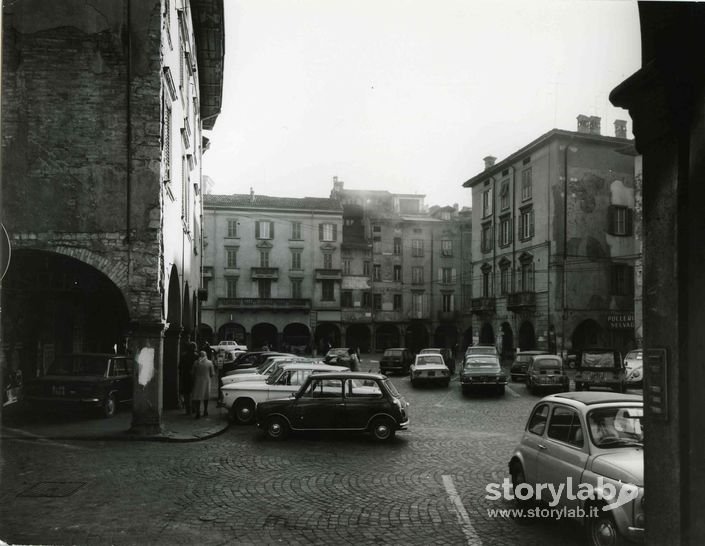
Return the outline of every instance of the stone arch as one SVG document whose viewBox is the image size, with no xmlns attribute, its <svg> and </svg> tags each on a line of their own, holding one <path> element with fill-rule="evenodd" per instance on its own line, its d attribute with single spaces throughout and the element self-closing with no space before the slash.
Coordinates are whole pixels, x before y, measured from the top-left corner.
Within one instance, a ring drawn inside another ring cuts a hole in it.
<svg viewBox="0 0 705 546">
<path fill-rule="evenodd" d="M 168 326 L 164 333 L 163 352 L 162 388 L 163 396 L 163 408 L 168 409 L 178 409 L 179 399 L 178 394 L 179 376 L 178 371 L 180 354 L 184 351 L 180 350 L 181 341 L 189 341 L 188 334 L 182 336 L 183 329 L 182 320 L 182 298 L 179 274 L 176 265 L 172 265 L 169 275 L 168 289 L 166 297 L 166 319 Z M 183 293 L 184 297 L 188 297 L 188 293 Z"/>
<path fill-rule="evenodd" d="M 605 336 L 602 328 L 594 319 L 584 319 L 574 330 L 571 337 L 572 351 L 577 352 L 587 348 L 605 345 Z"/>
<path fill-rule="evenodd" d="M 375 346 L 377 351 L 382 351 L 387 348 L 399 346 L 399 331 L 396 325 L 390 324 L 380 324 L 376 326 L 375 333 Z"/>
<path fill-rule="evenodd" d="M 240 344 L 246 344 L 246 331 L 243 325 L 233 322 L 227 322 L 218 328 L 218 339 L 213 341 L 235 340 Z"/>
<path fill-rule="evenodd" d="M 456 327 L 450 324 L 444 324 L 437 327 L 434 334 L 434 346 L 441 348 L 449 348 L 455 350 L 456 345 L 458 342 L 458 333 Z"/>
<path fill-rule="evenodd" d="M 201 323 L 198 327 L 198 337 L 201 342 L 207 342 L 212 345 L 214 344 L 214 334 L 213 329 L 210 325 L 205 323 Z"/>
<path fill-rule="evenodd" d="M 346 331 L 346 346 L 353 348 L 359 348 L 360 352 L 365 353 L 370 352 L 371 348 L 371 334 L 368 325 L 364 324 L 351 324 Z"/>
<path fill-rule="evenodd" d="M 429 335 L 426 326 L 421 322 L 412 321 L 407 328 L 405 339 L 406 343 L 406 347 L 415 352 L 417 352 L 424 348 L 428 347 L 429 341 Z"/>
<path fill-rule="evenodd" d="M 325 347 L 329 345 L 332 347 L 339 347 L 341 342 L 340 330 L 337 324 L 324 322 L 317 325 L 314 335 L 314 342 L 316 347 L 319 352 L 323 352 Z"/>
<path fill-rule="evenodd" d="M 494 330 L 492 326 L 489 322 L 485 322 L 481 327 L 479 337 L 479 344 L 495 344 L 495 335 Z"/>
<path fill-rule="evenodd" d="M 308 353 L 310 349 L 311 339 L 311 335 L 309 327 L 305 324 L 301 323 L 289 323 L 284 328 L 282 334 L 283 349 L 298 354 Z"/>
<path fill-rule="evenodd" d="M 502 337 L 501 352 L 502 356 L 508 358 L 513 356 L 514 350 L 514 337 L 513 330 L 511 326 L 508 322 L 502 322 L 500 329 Z"/>
<path fill-rule="evenodd" d="M 273 350 L 273 349 L 278 348 L 278 332 L 275 325 L 268 323 L 258 323 L 251 329 L 251 342 L 252 346 L 251 349 L 256 350 L 266 346 Z"/>
<path fill-rule="evenodd" d="M 519 328 L 518 341 L 518 346 L 521 351 L 532 350 L 536 349 L 536 341 L 535 330 L 533 324 L 529 321 L 525 321 L 521 323 Z"/>
</svg>

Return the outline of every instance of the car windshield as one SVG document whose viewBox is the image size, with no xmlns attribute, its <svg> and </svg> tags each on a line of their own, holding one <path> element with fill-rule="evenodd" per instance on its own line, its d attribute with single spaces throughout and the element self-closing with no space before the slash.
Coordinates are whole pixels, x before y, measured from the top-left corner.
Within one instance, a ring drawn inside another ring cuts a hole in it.
<svg viewBox="0 0 705 546">
<path fill-rule="evenodd" d="M 107 357 L 96 356 L 75 355 L 71 356 L 61 357 L 54 361 L 48 372 L 48 375 L 104 376 L 106 372 L 108 361 Z"/>
<path fill-rule="evenodd" d="M 487 354 L 492 355 L 496 354 L 496 350 L 494 347 L 490 346 L 484 347 L 478 346 L 474 346 L 468 349 L 469 354 L 470 353 L 477 354 Z"/>
<path fill-rule="evenodd" d="M 530 355 L 517 355 L 515 359 L 516 362 L 520 363 L 524 363 L 529 361 L 531 357 Z"/>
<path fill-rule="evenodd" d="M 416 365 L 440 365 L 444 363 L 440 355 L 430 354 L 424 355 L 419 355 L 416 360 Z"/>
<path fill-rule="evenodd" d="M 603 352 L 587 352 L 583 353 L 581 365 L 582 367 L 593 368 L 609 368 L 616 367 L 617 363 L 613 352 L 609 351 Z"/>
<path fill-rule="evenodd" d="M 400 350 L 387 350 L 384 352 L 384 356 L 400 356 L 402 355 L 402 351 Z"/>
<path fill-rule="evenodd" d="M 557 358 L 544 358 L 540 359 L 534 360 L 534 368 L 539 369 L 561 369 L 562 365 L 561 361 Z"/>
<path fill-rule="evenodd" d="M 642 445 L 643 439 L 643 430 L 642 425 L 643 415 L 643 408 L 635 406 L 613 406 L 615 407 L 596 408 L 588 413 L 587 420 L 590 435 L 595 446 L 601 448 L 612 448 Z"/>
<path fill-rule="evenodd" d="M 266 380 L 266 383 L 271 385 L 276 383 L 280 377 L 284 374 L 286 370 L 284 368 L 280 368 L 280 369 L 276 371 L 271 373 Z"/>
<path fill-rule="evenodd" d="M 479 368 L 500 368 L 499 361 L 495 358 L 496 359 L 485 358 L 471 358 L 466 360 L 463 367 L 467 370 Z"/>
<path fill-rule="evenodd" d="M 396 398 L 401 398 L 401 396 L 392 382 L 388 379 L 384 379 L 383 382 L 389 392 Z"/>
<path fill-rule="evenodd" d="M 421 350 L 420 354 L 440 354 L 442 350 L 438 349 L 429 348 Z"/>
</svg>

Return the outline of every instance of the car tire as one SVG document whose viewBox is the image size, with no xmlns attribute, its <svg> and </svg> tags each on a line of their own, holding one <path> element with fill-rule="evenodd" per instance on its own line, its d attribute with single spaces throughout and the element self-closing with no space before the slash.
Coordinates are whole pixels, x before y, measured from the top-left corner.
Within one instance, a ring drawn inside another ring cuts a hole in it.
<svg viewBox="0 0 705 546">
<path fill-rule="evenodd" d="M 527 484 L 524 470 L 522 464 L 517 461 L 510 466 L 510 472 L 512 483 L 512 492 L 514 493 L 521 484 Z M 526 508 L 532 504 L 531 500 L 522 500 L 515 496 L 514 496 L 516 504 L 520 508 Z"/>
<path fill-rule="evenodd" d="M 254 422 L 255 416 L 255 405 L 253 401 L 248 399 L 243 400 L 238 400 L 233 406 L 233 412 L 232 414 L 235 422 L 242 425 L 248 425 Z"/>
<path fill-rule="evenodd" d="M 370 423 L 370 431 L 375 439 L 376 440 L 382 442 L 391 440 L 394 437 L 395 433 L 394 423 L 387 417 L 377 417 Z"/>
<path fill-rule="evenodd" d="M 102 407 L 102 413 L 105 418 L 110 418 L 114 416 L 117 412 L 118 404 L 117 399 L 114 393 L 109 393 L 106 397 L 103 402 Z"/>
<path fill-rule="evenodd" d="M 601 509 L 603 507 L 598 507 L 598 515 L 587 519 L 588 544 L 592 546 L 622 546 L 627 544 L 624 538 L 619 532 L 612 514 Z"/>
<path fill-rule="evenodd" d="M 274 440 L 282 440 L 286 438 L 290 432 L 290 428 L 287 421 L 282 416 L 272 416 L 267 419 L 266 424 L 265 433 L 268 438 Z"/>
</svg>

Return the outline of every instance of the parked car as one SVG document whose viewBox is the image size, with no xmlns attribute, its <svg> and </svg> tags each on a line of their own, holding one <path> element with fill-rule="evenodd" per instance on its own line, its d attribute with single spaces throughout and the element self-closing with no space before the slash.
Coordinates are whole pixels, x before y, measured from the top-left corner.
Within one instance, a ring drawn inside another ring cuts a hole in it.
<svg viewBox="0 0 705 546">
<path fill-rule="evenodd" d="M 210 347 L 216 351 L 223 349 L 235 349 L 245 351 L 249 350 L 246 345 L 238 343 L 237 341 L 231 340 L 221 340 L 217 345 Z"/>
<path fill-rule="evenodd" d="M 499 351 L 497 349 L 494 345 L 482 344 L 478 344 L 467 347 L 465 354 L 465 356 L 480 354 L 483 355 L 494 355 L 500 357 Z"/>
<path fill-rule="evenodd" d="M 644 374 L 643 371 L 643 349 L 637 349 L 628 352 L 624 359 L 624 363 L 626 378 L 626 383 L 631 386 L 638 386 L 643 385 Z"/>
<path fill-rule="evenodd" d="M 618 392 L 626 392 L 626 375 L 623 361 L 620 352 L 607 348 L 594 348 L 584 350 L 578 353 L 575 380 L 576 390 L 588 390 L 592 387 L 610 388 Z"/>
<path fill-rule="evenodd" d="M 311 362 L 304 363 L 290 363 L 284 364 L 275 372 L 269 375 L 265 380 L 255 381 L 249 381 L 224 385 L 221 389 L 224 404 L 227 409 L 232 420 L 241 424 L 249 424 L 254 422 L 256 405 L 268 399 L 284 398 L 296 392 L 305 381 L 308 376 L 315 372 L 338 372 L 348 371 L 348 368 Z"/>
<path fill-rule="evenodd" d="M 504 393 L 507 382 L 507 377 L 501 367 L 499 356 L 495 354 L 471 354 L 465 357 L 462 369 L 459 376 L 459 380 L 463 394 L 466 394 L 474 389 L 492 390 L 501 395 Z"/>
<path fill-rule="evenodd" d="M 222 369 L 223 375 L 227 375 L 231 372 L 238 369 L 247 369 L 256 367 L 258 365 L 256 361 L 258 356 L 263 353 L 261 351 L 249 351 L 240 353 L 237 355 L 234 361 L 224 364 Z"/>
<path fill-rule="evenodd" d="M 270 375 L 277 370 L 284 364 L 298 362 L 309 362 L 313 361 L 304 357 L 298 357 L 291 355 L 286 355 L 282 356 L 273 356 L 269 358 L 257 368 L 241 370 L 236 370 L 230 374 L 221 378 L 221 386 L 236 383 L 265 380 Z"/>
<path fill-rule="evenodd" d="M 513 382 L 522 381 L 526 381 L 528 366 L 532 357 L 537 355 L 548 354 L 544 351 L 532 350 L 518 352 L 516 355 L 510 369 L 510 377 Z"/>
<path fill-rule="evenodd" d="M 391 372 L 395 372 L 403 374 L 408 374 L 411 366 L 415 359 L 414 355 L 409 349 L 403 348 L 387 348 L 384 352 L 379 364 L 381 374 L 387 375 Z"/>
<path fill-rule="evenodd" d="M 331 348 L 323 358 L 324 363 L 333 365 L 344 366 L 348 368 L 352 371 L 359 371 L 360 367 L 360 362 L 355 351 L 350 348 Z"/>
<path fill-rule="evenodd" d="M 354 372 L 316 373 L 309 376 L 298 392 L 287 399 L 269 400 L 258 404 L 256 410 L 256 423 L 270 439 L 283 439 L 290 431 L 323 430 L 340 430 L 358 432 L 369 432 L 379 441 L 391 440 L 397 430 L 406 430 L 409 423 L 407 411 L 408 405 L 388 378 L 380 374 Z"/>
<path fill-rule="evenodd" d="M 449 369 L 446 365 L 443 358 L 440 354 L 418 354 L 410 369 L 410 380 L 412 386 L 416 386 L 421 383 L 441 383 L 444 387 L 449 387 L 451 373 Z"/>
<path fill-rule="evenodd" d="M 588 515 L 579 521 L 585 525 L 590 542 L 594 546 L 623 543 L 624 539 L 643 540 L 644 528 L 643 429 L 643 403 L 642 396 L 601 392 L 573 392 L 550 395 L 537 402 L 530 415 L 521 439 L 510 459 L 509 468 L 514 490 L 522 486 L 524 493 L 530 486 L 535 494 L 539 489 L 536 484 L 550 484 L 555 491 L 562 486 L 566 492 L 570 486 L 566 482 L 572 480 L 573 495 L 561 494 L 557 506 L 544 488 L 542 499 L 526 499 L 534 501 L 550 500 L 552 508 L 563 510 L 571 517 L 577 517 L 579 507 Z M 603 483 L 612 485 L 618 494 L 623 486 L 636 487 L 635 498 L 610 510 L 600 509 L 613 501 L 576 494 L 575 490 L 584 489 L 600 490 Z"/>
<path fill-rule="evenodd" d="M 112 417 L 117 411 L 120 404 L 133 401 L 133 377 L 134 363 L 130 358 L 113 354 L 91 353 L 76 353 L 57 357 L 48 370 L 46 375 L 24 383 L 24 400 L 36 407 L 88 407 L 100 409 L 104 417 Z"/>
<path fill-rule="evenodd" d="M 266 351 L 259 351 L 254 358 L 243 355 L 239 356 L 238 359 L 247 357 L 251 365 L 239 366 L 235 366 L 223 374 L 224 376 L 246 374 L 254 372 L 253 368 L 257 368 L 266 362 L 270 357 L 281 356 L 294 357 L 295 355 L 285 353 Z"/>
<path fill-rule="evenodd" d="M 569 377 L 566 375 L 561 356 L 549 354 L 539 354 L 531 357 L 527 371 L 526 384 L 527 389 L 530 393 L 535 394 L 540 391 L 544 391 L 553 390 L 557 392 L 570 391 Z"/>
<path fill-rule="evenodd" d="M 453 351 L 449 348 L 425 348 L 420 351 L 419 354 L 440 354 L 443 358 L 444 362 L 451 372 L 451 374 L 455 374 L 455 360 L 453 356 Z"/>
</svg>

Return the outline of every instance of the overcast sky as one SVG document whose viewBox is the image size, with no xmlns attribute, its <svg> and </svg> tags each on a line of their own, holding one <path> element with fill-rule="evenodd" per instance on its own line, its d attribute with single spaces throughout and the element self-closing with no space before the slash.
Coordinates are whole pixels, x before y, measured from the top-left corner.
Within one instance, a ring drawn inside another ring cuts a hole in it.
<svg viewBox="0 0 705 546">
<path fill-rule="evenodd" d="M 637 2 L 629 0 L 432 0 L 225 0 L 225 72 L 222 111 L 211 133 L 211 148 L 204 156 L 204 173 L 215 180 L 214 194 L 247 193 L 251 186 L 256 193 L 280 196 L 328 196 L 336 175 L 351 189 L 385 189 L 393 192 L 426 194 L 426 205 L 471 204 L 469 192 L 461 184 L 483 169 L 483 156 L 493 155 L 501 159 L 552 128 L 575 130 L 578 113 L 602 117 L 602 134 L 613 135 L 613 120 L 626 118 L 631 137 L 632 124 L 627 112 L 610 106 L 608 92 L 641 66 Z"/>
</svg>

